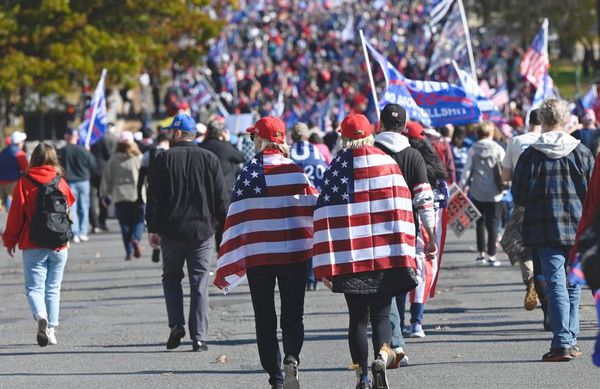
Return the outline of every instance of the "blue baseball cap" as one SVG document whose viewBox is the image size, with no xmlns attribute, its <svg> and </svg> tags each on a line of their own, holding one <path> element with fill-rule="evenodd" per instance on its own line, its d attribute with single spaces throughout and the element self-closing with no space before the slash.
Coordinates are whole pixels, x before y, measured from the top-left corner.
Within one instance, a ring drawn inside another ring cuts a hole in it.
<svg viewBox="0 0 600 389">
<path fill-rule="evenodd" d="M 179 130 L 185 132 L 191 132 L 196 133 L 196 124 L 193 118 L 185 114 L 177 114 L 173 119 L 172 123 L 165 129 L 170 130 Z"/>
</svg>

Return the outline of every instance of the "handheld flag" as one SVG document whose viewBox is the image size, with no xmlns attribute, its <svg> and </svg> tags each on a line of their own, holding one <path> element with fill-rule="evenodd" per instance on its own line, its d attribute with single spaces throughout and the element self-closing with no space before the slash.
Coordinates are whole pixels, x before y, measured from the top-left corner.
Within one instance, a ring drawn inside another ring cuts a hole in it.
<svg viewBox="0 0 600 389">
<path fill-rule="evenodd" d="M 431 74 L 441 67 L 450 64 L 452 59 L 459 61 L 466 56 L 466 44 L 465 31 L 462 24 L 460 10 L 458 6 L 454 6 L 449 16 L 439 37 L 436 41 L 429 65 L 428 74 Z"/>
<path fill-rule="evenodd" d="M 598 97 L 597 89 L 597 85 L 595 84 L 590 87 L 590 88 L 588 92 L 580 99 L 580 103 L 583 109 L 593 109 L 593 107 Z"/>
<path fill-rule="evenodd" d="M 447 14 L 450 10 L 455 0 L 438 0 L 437 4 L 434 5 L 429 14 L 430 18 L 429 25 L 433 27 L 435 25 L 439 23 Z"/>
<path fill-rule="evenodd" d="M 534 38 L 530 46 L 522 58 L 519 71 L 521 76 L 523 76 L 531 83 L 538 88 L 544 81 L 544 78 L 550 66 L 548 52 L 548 20 L 545 18 L 541 28 Z"/>
<path fill-rule="evenodd" d="M 97 142 L 106 133 L 107 127 L 106 109 L 105 84 L 106 69 L 103 68 L 101 76 L 96 88 L 90 105 L 86 112 L 84 119 L 79 128 L 80 140 L 87 148 Z"/>
</svg>

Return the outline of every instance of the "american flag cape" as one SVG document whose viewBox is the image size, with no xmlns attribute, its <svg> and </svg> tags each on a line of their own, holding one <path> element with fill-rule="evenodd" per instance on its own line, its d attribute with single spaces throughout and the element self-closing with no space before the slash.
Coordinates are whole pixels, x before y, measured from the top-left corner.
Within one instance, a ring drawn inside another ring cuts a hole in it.
<svg viewBox="0 0 600 389">
<path fill-rule="evenodd" d="M 523 76 L 536 87 L 539 87 L 542 83 L 547 72 L 550 66 L 548 54 L 548 20 L 545 19 L 539 32 L 535 36 L 530 46 L 522 58 L 519 71 L 521 76 Z"/>
<path fill-rule="evenodd" d="M 415 267 L 415 231 L 411 193 L 397 163 L 389 156 L 375 146 L 366 146 L 355 149 L 347 149 L 340 152 L 325 172 L 323 189 L 317 202 L 314 218 L 313 268 L 317 278 L 401 267 Z"/>
<path fill-rule="evenodd" d="M 246 268 L 267 265 L 296 263 L 306 261 L 311 257 L 313 241 L 313 213 L 317 198 L 318 192 L 311 184 L 301 168 L 292 161 L 279 153 L 269 150 L 255 155 L 243 168 L 236 182 L 224 227 L 222 242 L 220 247 L 214 284 L 227 293 L 245 279 Z"/>
<path fill-rule="evenodd" d="M 426 230 L 422 227 L 422 223 L 418 223 L 421 227 L 417 234 L 416 252 L 417 274 L 419 281 L 417 287 L 410 292 L 410 303 L 426 303 L 428 299 L 435 297 L 435 290 L 441 266 L 446 237 L 448 217 L 447 212 L 447 203 L 449 195 L 447 185 L 442 188 L 439 187 L 434 189 L 436 230 L 438 253 L 433 259 L 427 260 L 424 249 L 429 240 Z"/>
</svg>

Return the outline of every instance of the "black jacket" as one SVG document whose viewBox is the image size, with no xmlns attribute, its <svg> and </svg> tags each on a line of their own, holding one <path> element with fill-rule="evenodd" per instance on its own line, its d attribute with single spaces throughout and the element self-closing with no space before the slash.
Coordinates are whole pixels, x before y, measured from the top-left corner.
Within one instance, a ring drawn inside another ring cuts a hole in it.
<svg viewBox="0 0 600 389">
<path fill-rule="evenodd" d="M 220 161 L 224 176 L 225 185 L 230 195 L 234 187 L 237 176 L 240 170 L 240 164 L 245 162 L 243 154 L 234 147 L 231 143 L 213 138 L 210 138 L 203 141 L 199 146 L 214 153 Z"/>
<path fill-rule="evenodd" d="M 91 177 L 91 173 L 95 168 L 95 159 L 92 154 L 83 147 L 79 145 L 67 144 L 64 148 L 60 149 L 58 153 L 61 162 L 65 170 L 66 179 L 68 182 L 89 181 Z"/>
<path fill-rule="evenodd" d="M 200 148 L 194 142 L 179 142 L 170 149 L 158 155 L 155 160 L 149 173 L 148 183 L 146 219 L 149 233 L 156 233 L 174 239 L 186 241 L 195 241 L 208 239 L 215 231 L 216 223 L 224 223 L 228 205 L 228 195 L 225 188 L 223 176 L 218 159 L 211 153 Z"/>
</svg>

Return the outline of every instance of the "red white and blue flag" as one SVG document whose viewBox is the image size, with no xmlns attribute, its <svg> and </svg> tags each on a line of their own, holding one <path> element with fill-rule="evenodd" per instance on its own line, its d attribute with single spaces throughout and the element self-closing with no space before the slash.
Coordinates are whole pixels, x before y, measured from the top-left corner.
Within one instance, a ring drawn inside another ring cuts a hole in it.
<svg viewBox="0 0 600 389">
<path fill-rule="evenodd" d="M 314 216 L 313 268 L 317 278 L 326 278 L 337 275 L 387 269 L 399 267 L 415 267 L 415 229 L 411 193 L 397 163 L 389 156 L 375 146 L 365 146 L 360 148 L 343 150 L 332 162 L 324 176 L 324 186 L 318 200 Z"/>
<path fill-rule="evenodd" d="M 548 20 L 545 19 L 539 32 L 535 36 L 530 46 L 521 60 L 520 69 L 520 75 L 525 77 L 528 81 L 536 87 L 538 87 L 544 82 L 544 78 L 550 66 L 548 52 Z"/>
<path fill-rule="evenodd" d="M 224 227 L 222 242 L 220 247 L 214 284 L 227 293 L 245 279 L 246 268 L 268 265 L 297 263 L 306 261 L 311 257 L 313 242 L 313 211 L 317 200 L 318 192 L 311 184 L 301 168 L 290 159 L 286 158 L 278 152 L 268 150 L 256 155 L 243 168 L 236 182 Z"/>
<path fill-rule="evenodd" d="M 105 91 L 105 83 L 106 69 L 103 69 L 101 76 L 96 88 L 91 102 L 85 114 L 84 119 L 79 128 L 80 139 L 80 143 L 85 144 L 87 147 L 95 143 L 105 135 L 107 128 L 107 113 Z"/>
</svg>

